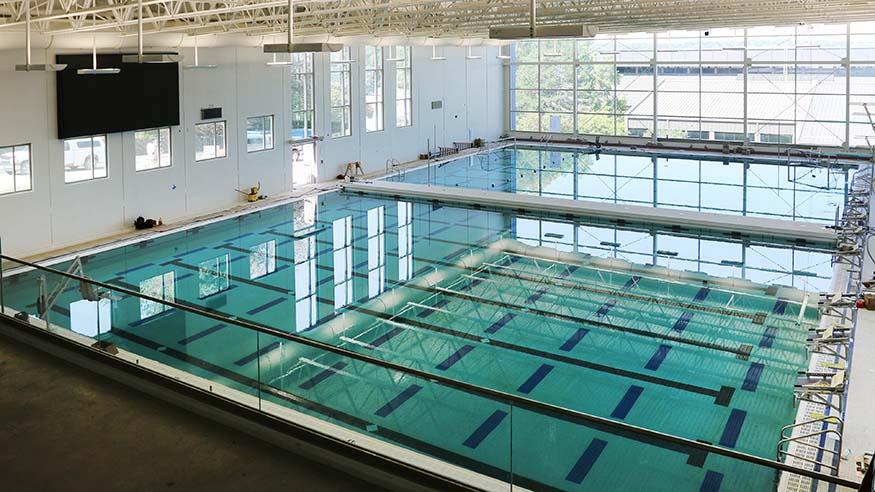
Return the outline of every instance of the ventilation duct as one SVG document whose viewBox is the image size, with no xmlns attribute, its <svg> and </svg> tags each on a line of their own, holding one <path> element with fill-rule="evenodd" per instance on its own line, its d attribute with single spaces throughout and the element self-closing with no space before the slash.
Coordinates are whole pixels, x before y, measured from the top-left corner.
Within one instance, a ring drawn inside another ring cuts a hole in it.
<svg viewBox="0 0 875 492">
<path fill-rule="evenodd" d="M 304 53 L 327 52 L 336 52 L 342 49 L 344 45 L 337 43 L 295 43 L 293 40 L 294 29 L 293 18 L 294 11 L 293 0 L 288 0 L 288 38 L 286 43 L 274 44 L 265 44 L 263 47 L 264 53 Z"/>
</svg>

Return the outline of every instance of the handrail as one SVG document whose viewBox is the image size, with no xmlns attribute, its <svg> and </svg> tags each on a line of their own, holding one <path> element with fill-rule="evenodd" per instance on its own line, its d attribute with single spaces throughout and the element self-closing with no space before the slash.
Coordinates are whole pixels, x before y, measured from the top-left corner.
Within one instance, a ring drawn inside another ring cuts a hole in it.
<svg viewBox="0 0 875 492">
<path fill-rule="evenodd" d="M 554 414 L 660 440 L 758 465 L 796 474 L 846 487 L 859 488 L 859 483 L 822 473 L 799 468 L 777 461 L 650 429 L 586 413 L 489 388 L 476 385 L 394 363 L 298 335 L 284 332 L 268 326 L 246 320 L 232 319 L 194 307 L 143 294 L 139 292 L 66 272 L 56 270 L 26 261 L 17 259 L 0 253 L 0 262 L 4 259 L 35 269 L 66 277 L 134 297 L 169 306 L 177 309 L 238 326 L 360 361 L 400 372 L 489 399 L 534 410 L 540 413 Z M 5 317 L 4 309 L 0 309 L 0 313 Z"/>
<path fill-rule="evenodd" d="M 780 461 L 783 457 L 787 456 L 828 468 L 838 474 L 839 467 L 790 452 L 789 443 L 796 442 L 798 446 L 802 446 L 815 449 L 835 456 L 840 455 L 844 424 L 843 420 L 838 415 L 826 415 L 826 416 L 786 425 L 781 430 L 780 434 L 781 438 L 777 445 L 777 453 L 776 458 Z M 827 434 L 833 434 L 837 437 L 839 451 L 808 443 L 802 440 L 825 435 Z M 793 429 L 815 423 L 823 422 L 829 425 L 835 425 L 837 428 L 827 428 L 798 436 L 792 436 Z M 788 449 L 784 451 L 784 444 L 788 444 Z M 790 429 L 790 435 L 785 434 Z"/>
</svg>

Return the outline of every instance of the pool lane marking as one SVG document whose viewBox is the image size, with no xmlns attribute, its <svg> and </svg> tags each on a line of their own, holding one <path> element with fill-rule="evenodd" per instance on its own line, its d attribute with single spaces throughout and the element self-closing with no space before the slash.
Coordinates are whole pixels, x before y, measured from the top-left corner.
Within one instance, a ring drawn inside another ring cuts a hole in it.
<svg viewBox="0 0 875 492">
<path fill-rule="evenodd" d="M 613 411 L 610 416 L 617 419 L 621 420 L 625 419 L 638 399 L 641 394 L 644 390 L 644 388 L 636 385 L 631 385 Z"/>
<path fill-rule="evenodd" d="M 672 347 L 668 345 L 660 345 L 652 356 L 645 365 L 645 369 L 651 370 L 655 371 L 658 370 L 670 351 Z"/>
<path fill-rule="evenodd" d="M 485 333 L 494 334 L 517 316 L 512 313 L 507 313 L 501 318 L 485 329 Z"/>
<path fill-rule="evenodd" d="M 732 409 L 726 423 L 722 434 L 719 443 L 722 446 L 733 448 L 735 447 L 743 426 L 747 413 L 748 412 L 738 409 Z"/>
<path fill-rule="evenodd" d="M 289 299 L 288 297 L 281 297 L 272 300 L 264 304 L 257 307 L 253 308 L 245 313 L 249 315 L 254 315 L 265 310 L 270 308 L 285 301 Z"/>
<path fill-rule="evenodd" d="M 294 406 L 311 410 L 331 419 L 344 423 L 365 432 L 372 422 L 299 395 L 293 395 L 233 371 L 183 352 L 168 347 L 162 353 L 179 361 L 191 364 L 213 374 L 252 388 L 259 388 L 262 392 L 267 393 Z M 386 439 L 484 474 L 503 480 L 507 479 L 508 471 L 501 468 L 469 457 L 380 425 L 377 430 L 370 432 Z M 141 337 L 130 332 L 113 327 L 112 331 L 115 335 L 150 349 L 157 351 L 162 345 L 149 339 Z M 555 490 L 554 488 L 524 476 L 514 474 L 514 481 L 524 487 L 534 490 Z M 683 454 L 687 453 L 680 446 L 667 448 Z"/>
<path fill-rule="evenodd" d="M 254 235 L 256 234 L 252 232 L 248 232 L 231 238 L 225 239 L 224 242 L 228 243 L 233 242 L 240 239 Z"/>
<path fill-rule="evenodd" d="M 772 312 L 774 314 L 781 315 L 785 314 L 786 309 L 789 303 L 785 300 L 779 299 L 775 302 Z"/>
<path fill-rule="evenodd" d="M 153 266 L 154 266 L 154 263 L 149 262 L 151 263 L 147 263 L 137 266 L 133 267 L 129 269 L 115 273 L 116 276 L 122 277 L 130 273 Z"/>
<path fill-rule="evenodd" d="M 234 364 L 238 366 L 243 366 L 252 361 L 280 347 L 280 342 L 277 341 L 265 346 L 260 348 L 256 351 L 235 361 Z"/>
<path fill-rule="evenodd" d="M 212 334 L 228 326 L 224 323 L 220 323 L 209 328 L 201 331 L 190 336 L 182 339 L 177 342 L 181 345 L 186 345 L 199 339 Z"/>
<path fill-rule="evenodd" d="M 592 469 L 594 465 L 606 447 L 607 442 L 601 439 L 593 439 L 566 476 L 566 480 L 580 485 Z"/>
<path fill-rule="evenodd" d="M 533 293 L 527 298 L 526 303 L 530 304 L 534 303 L 541 298 L 544 294 L 548 292 L 548 290 L 546 287 L 542 287 L 537 290 Z"/>
<path fill-rule="evenodd" d="M 706 473 L 700 488 L 698 492 L 719 492 L 724 475 L 721 473 L 709 470 Z"/>
<path fill-rule="evenodd" d="M 463 443 L 464 446 L 475 450 L 489 435 L 507 416 L 507 412 L 500 410 L 496 410 L 475 430 L 469 436 Z"/>
<path fill-rule="evenodd" d="M 754 362 L 750 366 L 746 374 L 741 390 L 754 392 L 756 391 L 764 368 L 764 364 Z"/>
<path fill-rule="evenodd" d="M 633 275 L 626 282 L 623 287 L 623 290 L 629 290 L 637 286 L 641 279 L 641 278 L 642 277 Z"/>
<path fill-rule="evenodd" d="M 709 287 L 701 287 L 692 301 L 697 302 L 701 302 L 705 300 L 708 296 L 711 290 Z"/>
<path fill-rule="evenodd" d="M 765 330 L 759 343 L 759 347 L 764 348 L 772 348 L 774 342 L 776 337 L 777 331 L 777 327 L 773 326 L 768 326 Z"/>
<path fill-rule="evenodd" d="M 416 315 L 420 318 L 424 318 L 431 315 L 438 310 L 449 304 L 450 301 L 447 299 L 441 299 L 432 306 L 427 306 L 423 305 L 423 309 Z"/>
<path fill-rule="evenodd" d="M 517 391 L 525 394 L 529 394 L 554 368 L 554 366 L 547 364 L 543 364 L 535 370 L 523 384 L 519 386 Z"/>
<path fill-rule="evenodd" d="M 564 351 L 569 352 L 574 349 L 579 342 L 589 333 L 589 330 L 584 328 L 578 328 L 575 333 L 570 336 L 560 347 L 560 350 Z"/>
<path fill-rule="evenodd" d="M 206 250 L 209 249 L 205 246 L 200 246 L 202 247 L 195 248 L 179 254 L 174 255 L 173 258 L 181 258 L 194 253 Z"/>
<path fill-rule="evenodd" d="M 601 318 L 607 315 L 613 307 L 615 307 L 617 303 L 616 299 L 609 299 L 597 310 L 595 314 L 597 318 Z"/>
<path fill-rule="evenodd" d="M 348 364 L 345 362 L 340 361 L 325 369 L 299 385 L 300 389 L 309 390 L 345 368 Z"/>
<path fill-rule="evenodd" d="M 374 413 L 380 417 L 386 417 L 392 413 L 421 390 L 423 387 L 417 384 L 412 384 Z"/>
<path fill-rule="evenodd" d="M 597 371 L 668 387 L 715 398 L 715 403 L 725 407 L 728 402 L 724 403 L 727 395 L 731 396 L 723 386 L 720 390 L 714 390 L 687 383 L 676 381 L 596 363 L 576 358 L 498 340 L 490 339 L 488 345 L 518 352 Z M 478 334 L 464 332 L 427 323 L 402 316 L 375 311 L 358 306 L 349 306 L 350 310 L 356 311 L 387 322 L 409 327 L 422 329 L 482 343 L 482 337 Z"/>
<path fill-rule="evenodd" d="M 519 311 L 578 324 L 598 327 L 610 330 L 628 333 L 645 337 L 670 341 L 735 354 L 737 358 L 745 360 L 749 358 L 752 349 L 751 345 L 741 345 L 737 348 L 715 343 L 690 339 L 678 336 L 618 325 L 606 322 L 553 312 L 531 307 L 522 306 L 476 296 L 440 287 L 430 287 L 408 284 L 407 287 L 418 290 L 433 293 L 438 293 L 482 304 L 497 306 L 510 310 Z"/>
<path fill-rule="evenodd" d="M 455 364 L 476 347 L 469 345 L 464 345 L 451 355 L 442 362 L 436 366 L 437 369 L 442 370 L 447 370 Z"/>
<path fill-rule="evenodd" d="M 694 314 L 694 313 L 685 310 L 682 314 L 674 324 L 672 327 L 672 331 L 683 332 L 684 330 L 691 320 Z"/>
</svg>

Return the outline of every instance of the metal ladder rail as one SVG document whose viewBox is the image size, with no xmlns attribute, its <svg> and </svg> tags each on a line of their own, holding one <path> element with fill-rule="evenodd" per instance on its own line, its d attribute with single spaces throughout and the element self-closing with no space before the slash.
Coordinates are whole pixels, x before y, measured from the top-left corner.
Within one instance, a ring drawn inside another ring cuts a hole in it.
<svg viewBox="0 0 875 492">
<path fill-rule="evenodd" d="M 827 416 L 787 425 L 781 429 L 781 438 L 777 445 L 777 460 L 782 462 L 785 457 L 790 457 L 820 466 L 824 467 L 830 470 L 832 475 L 837 476 L 838 472 L 838 466 L 823 463 L 814 459 L 798 455 L 789 451 L 789 444 L 795 442 L 797 445 L 815 449 L 819 451 L 840 457 L 842 446 L 842 433 L 844 425 L 843 420 L 837 416 Z M 804 442 L 805 439 L 821 436 L 831 434 L 837 436 L 839 451 Z M 791 436 L 794 428 L 825 421 L 829 425 L 836 425 L 836 428 L 826 427 L 828 428 L 799 436 Z M 786 443 L 788 450 L 785 452 L 783 448 Z M 791 435 L 785 435 L 789 429 Z"/>
</svg>

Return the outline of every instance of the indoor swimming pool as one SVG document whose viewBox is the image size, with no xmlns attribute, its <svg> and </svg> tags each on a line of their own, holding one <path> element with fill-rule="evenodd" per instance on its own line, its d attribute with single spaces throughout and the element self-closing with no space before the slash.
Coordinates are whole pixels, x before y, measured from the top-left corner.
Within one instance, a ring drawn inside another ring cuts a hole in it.
<svg viewBox="0 0 875 492">
<path fill-rule="evenodd" d="M 459 187 L 664 208 L 674 208 L 760 217 L 832 223 L 844 204 L 849 174 L 857 167 L 828 159 L 811 166 L 811 160 L 798 157 L 762 159 L 738 156 L 692 155 L 679 156 L 644 152 L 563 148 L 547 149 L 516 144 L 506 147 L 391 175 L 387 180 L 452 187 Z"/>
<path fill-rule="evenodd" d="M 221 316 L 225 322 L 118 291 L 97 302 L 84 300 L 76 283 L 63 288 L 49 315 L 53 324 L 237 390 L 500 480 L 535 490 L 623 490 L 771 490 L 777 479 L 776 471 L 653 437 L 574 420 L 560 414 L 519 406 L 235 325 L 235 321 L 263 326 L 427 373 L 560 407 L 772 459 L 781 427 L 794 421 L 793 384 L 808 362 L 805 341 L 819 320 L 817 308 L 804 302 L 804 292 L 826 289 L 831 279 L 830 245 L 799 246 L 664 229 L 465 207 L 447 203 L 408 201 L 334 191 L 84 256 L 81 269 L 90 279 Z M 4 282 L 5 306 L 36 315 L 40 273 L 31 269 L 7 270 Z M 62 278 L 48 273 L 45 286 L 50 292 Z M 68 260 L 51 267 L 63 271 L 73 264 Z"/>
</svg>

